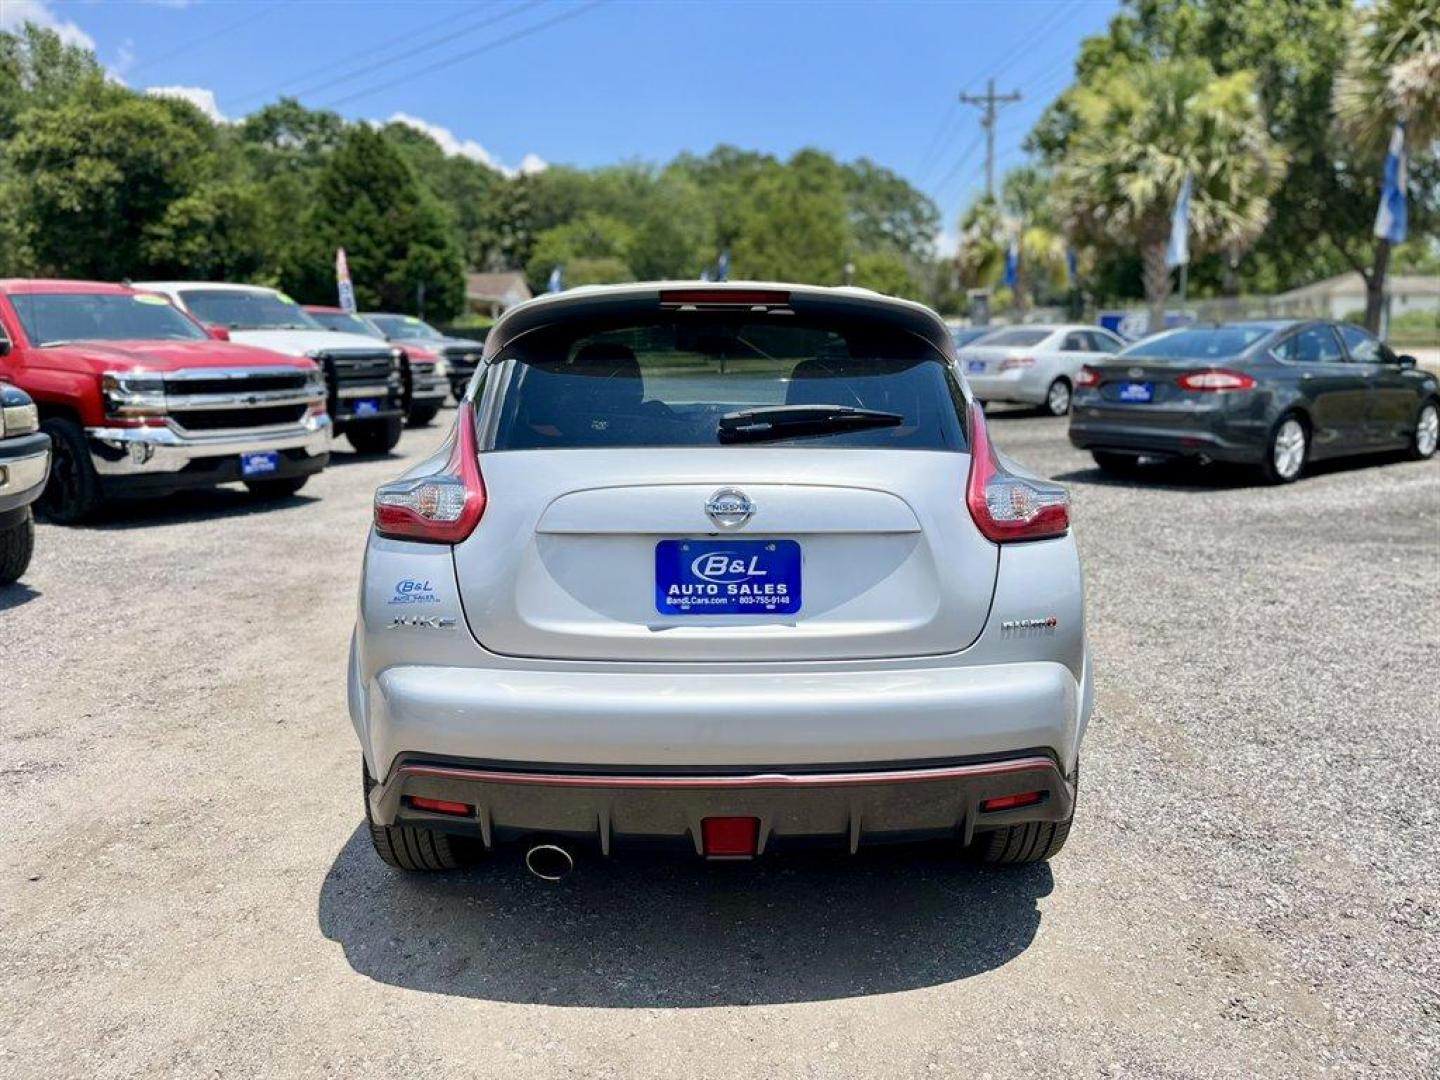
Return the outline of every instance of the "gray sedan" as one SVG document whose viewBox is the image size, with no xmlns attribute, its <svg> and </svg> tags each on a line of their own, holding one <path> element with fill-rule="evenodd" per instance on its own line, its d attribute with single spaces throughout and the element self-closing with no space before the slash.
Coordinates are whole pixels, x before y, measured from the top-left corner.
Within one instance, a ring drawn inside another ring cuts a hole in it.
<svg viewBox="0 0 1440 1080">
<path fill-rule="evenodd" d="M 1077 380 L 1069 439 L 1077 448 L 1089 449 L 1102 470 L 1129 471 L 1144 457 L 1183 458 L 1254 464 L 1271 483 L 1287 483 L 1299 478 L 1308 462 L 1347 455 L 1407 449 L 1417 459 L 1434 455 L 1440 435 L 1440 391 L 1435 374 L 1417 369 L 1415 357 L 1400 355 L 1358 326 L 1327 321 L 1272 320 L 1188 327 L 1159 334 L 1134 344 L 1110 360 L 1085 366 Z"/>
</svg>

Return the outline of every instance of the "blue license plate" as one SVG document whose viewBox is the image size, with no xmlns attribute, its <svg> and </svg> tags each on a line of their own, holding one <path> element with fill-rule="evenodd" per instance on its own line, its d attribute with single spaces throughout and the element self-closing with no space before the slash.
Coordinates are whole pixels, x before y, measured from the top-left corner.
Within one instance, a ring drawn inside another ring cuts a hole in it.
<svg viewBox="0 0 1440 1080">
<path fill-rule="evenodd" d="M 983 373 L 986 369 L 986 362 L 983 360 L 969 360 L 967 364 L 967 372 L 972 373 Z"/>
<path fill-rule="evenodd" d="M 279 467 L 281 455 L 277 452 L 256 452 L 240 454 L 241 473 L 243 477 L 259 476 L 275 472 Z"/>
<path fill-rule="evenodd" d="M 656 609 L 663 615 L 768 615 L 797 613 L 801 606 L 801 551 L 799 543 L 791 540 L 661 540 L 655 550 Z"/>
<path fill-rule="evenodd" d="M 363 399 L 355 402 L 354 415 L 362 417 L 375 415 L 379 412 L 380 404 L 377 400 L 369 399 Z"/>
<path fill-rule="evenodd" d="M 1128 403 L 1148 403 L 1154 401 L 1154 384 L 1149 382 L 1132 382 L 1122 384 L 1119 389 L 1118 401 Z"/>
</svg>

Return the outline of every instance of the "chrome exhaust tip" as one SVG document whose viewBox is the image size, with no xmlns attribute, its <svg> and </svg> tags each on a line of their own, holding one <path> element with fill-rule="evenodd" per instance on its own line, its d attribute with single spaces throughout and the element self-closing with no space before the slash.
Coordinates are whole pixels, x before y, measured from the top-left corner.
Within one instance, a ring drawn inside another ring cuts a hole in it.
<svg viewBox="0 0 1440 1080">
<path fill-rule="evenodd" d="M 534 844 L 527 849 L 524 860 L 526 868 L 536 877 L 548 882 L 559 882 L 573 871 L 575 864 L 574 856 L 564 847 L 554 842 L 543 842 Z"/>
</svg>

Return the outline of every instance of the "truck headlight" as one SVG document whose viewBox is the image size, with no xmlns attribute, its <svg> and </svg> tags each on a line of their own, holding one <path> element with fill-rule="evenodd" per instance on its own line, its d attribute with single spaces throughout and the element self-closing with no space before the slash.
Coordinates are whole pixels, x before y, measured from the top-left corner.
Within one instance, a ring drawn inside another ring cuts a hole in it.
<svg viewBox="0 0 1440 1080">
<path fill-rule="evenodd" d="M 440 357 L 436 359 L 434 366 L 434 374 L 438 377 L 448 377 L 449 373 L 449 367 L 448 363 L 444 357 Z"/>
<path fill-rule="evenodd" d="M 102 375 L 102 393 L 107 415 L 128 418 L 162 415 L 166 412 L 166 398 L 163 377 L 151 374 L 121 373 L 110 372 Z"/>
<path fill-rule="evenodd" d="M 0 385 L 0 438 L 29 434 L 39 430 L 38 410 L 28 395 L 18 389 Z"/>
</svg>

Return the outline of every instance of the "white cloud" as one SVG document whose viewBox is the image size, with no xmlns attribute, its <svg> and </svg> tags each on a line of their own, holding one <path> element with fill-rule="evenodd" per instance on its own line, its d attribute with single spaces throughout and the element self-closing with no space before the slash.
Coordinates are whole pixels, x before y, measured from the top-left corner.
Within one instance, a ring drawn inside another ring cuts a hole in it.
<svg viewBox="0 0 1440 1080">
<path fill-rule="evenodd" d="M 52 11 L 48 0 L 0 0 L 0 30 L 17 30 L 27 22 L 56 32 L 64 43 L 94 50 L 95 41 L 71 20 L 63 18 Z"/>
<path fill-rule="evenodd" d="M 133 46 L 133 40 L 126 38 L 117 49 L 115 61 L 109 66 L 108 72 L 112 79 L 123 84 L 125 74 L 133 65 L 136 59 Z"/>
<path fill-rule="evenodd" d="M 176 98 L 190 102 L 217 124 L 229 122 L 219 109 L 214 92 L 208 88 L 175 85 L 171 86 L 148 87 L 144 91 L 147 95 Z"/>
<path fill-rule="evenodd" d="M 520 173 L 528 174 L 543 171 L 548 166 L 544 160 L 534 153 L 526 154 L 518 168 L 507 166 L 474 139 L 460 139 L 449 129 L 403 112 L 395 112 L 387 122 L 403 124 L 428 135 L 438 144 L 447 156 L 460 156 L 483 164 L 498 171 L 507 176 L 513 176 Z"/>
</svg>

